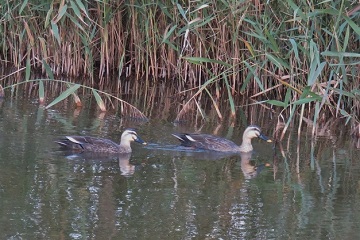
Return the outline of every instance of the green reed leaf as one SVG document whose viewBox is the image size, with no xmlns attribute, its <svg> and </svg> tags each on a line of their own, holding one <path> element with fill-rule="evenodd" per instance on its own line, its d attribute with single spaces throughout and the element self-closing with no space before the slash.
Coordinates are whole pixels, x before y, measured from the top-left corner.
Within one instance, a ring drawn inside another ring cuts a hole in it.
<svg viewBox="0 0 360 240">
<path fill-rule="evenodd" d="M 246 61 L 244 61 L 244 63 L 246 66 L 249 71 L 250 69 L 250 71 L 252 74 L 256 82 L 261 90 L 263 91 L 265 90 L 262 83 L 257 74 L 254 68 Z"/>
<path fill-rule="evenodd" d="M 330 87 L 329 89 L 341 95 L 347 96 L 347 97 L 351 98 L 355 98 L 355 95 L 360 95 L 359 92 L 359 90 L 355 89 L 351 91 L 353 92 L 349 92 L 341 89 L 335 88 Z"/>
<path fill-rule="evenodd" d="M 271 34 L 268 29 L 265 29 L 265 34 L 267 38 L 271 44 L 269 44 L 269 46 L 274 52 L 278 53 L 280 51 L 277 42 L 273 36 L 273 35 L 272 31 Z"/>
<path fill-rule="evenodd" d="M 25 79 L 27 82 L 30 78 L 31 68 L 31 63 L 30 58 L 28 55 L 26 62 L 26 68 L 25 75 Z"/>
<path fill-rule="evenodd" d="M 45 68 L 46 74 L 47 74 L 49 78 L 53 80 L 54 78 L 53 72 L 52 71 L 50 67 L 43 58 L 42 63 Z"/>
<path fill-rule="evenodd" d="M 23 2 L 19 10 L 19 15 L 21 15 L 24 9 L 27 5 L 28 4 L 28 0 L 27 0 L 23 1 Z"/>
<path fill-rule="evenodd" d="M 78 18 L 82 19 L 81 13 L 80 10 L 74 1 L 70 1 L 71 8 L 72 8 L 75 14 Z"/>
<path fill-rule="evenodd" d="M 176 4 L 177 8 L 179 12 L 183 18 L 185 20 L 186 20 L 187 23 L 188 21 L 184 10 L 180 4 Z"/>
<path fill-rule="evenodd" d="M 226 86 L 228 93 L 228 97 L 230 105 L 231 112 L 232 116 L 235 116 L 235 106 L 233 97 L 231 93 L 231 87 L 228 81 L 227 77 L 225 73 L 222 73 L 223 78 L 226 84 Z"/>
<path fill-rule="evenodd" d="M 68 8 L 67 4 L 63 4 L 65 5 L 60 6 L 60 8 L 58 12 L 58 14 L 56 18 L 55 22 L 56 24 L 59 20 L 60 21 L 67 11 L 67 7 Z"/>
<path fill-rule="evenodd" d="M 51 24 L 52 32 L 59 45 L 61 44 L 60 36 L 59 34 L 59 30 L 57 24 L 55 22 L 51 21 Z"/>
<path fill-rule="evenodd" d="M 89 16 L 86 8 L 82 2 L 81 0 L 76 0 L 76 2 L 79 7 L 84 14 L 89 18 Z"/>
<path fill-rule="evenodd" d="M 158 1 L 158 3 L 157 3 L 159 7 L 160 8 L 162 13 L 166 15 L 169 19 L 173 19 L 174 17 L 173 12 L 168 11 L 172 9 L 169 9 L 166 3 L 167 2 Z"/>
<path fill-rule="evenodd" d="M 309 97 L 301 99 L 300 99 L 292 103 L 295 105 L 300 105 L 312 102 L 316 102 L 322 99 L 320 97 L 320 99 L 317 97 Z"/>
<path fill-rule="evenodd" d="M 292 46 L 292 50 L 294 53 L 295 57 L 299 64 L 301 62 L 299 56 L 298 46 L 295 40 L 291 38 L 292 39 L 289 39 L 290 42 Z"/>
<path fill-rule="evenodd" d="M 250 73 L 249 71 L 247 75 L 246 73 L 246 77 L 245 80 L 244 80 L 242 85 L 240 91 L 241 92 L 243 93 L 248 85 L 253 76 L 253 72 L 250 71 Z M 244 63 L 247 64 L 247 62 Z"/>
<path fill-rule="evenodd" d="M 301 95 L 300 98 L 301 99 L 309 97 L 316 98 L 319 100 L 323 99 L 322 98 L 321 96 L 311 91 L 311 86 L 305 86 Z"/>
<path fill-rule="evenodd" d="M 342 116 L 346 117 L 346 123 L 344 124 L 347 124 L 352 117 L 351 114 L 350 114 L 346 111 L 344 109 L 340 109 L 340 112 Z"/>
<path fill-rule="evenodd" d="M 208 8 L 210 6 L 207 4 L 203 4 L 191 11 L 191 13 L 193 13 L 205 8 Z"/>
<path fill-rule="evenodd" d="M 192 63 L 196 64 L 200 64 L 204 62 L 211 63 L 217 63 L 228 67 L 232 67 L 230 66 L 232 65 L 225 62 L 213 59 L 206 58 L 200 57 L 184 57 L 182 58 Z"/>
<path fill-rule="evenodd" d="M 360 58 L 360 53 L 350 52 L 339 52 L 329 51 L 325 51 L 321 53 L 322 56 L 333 57 L 349 57 Z"/>
<path fill-rule="evenodd" d="M 276 100 L 267 100 L 266 103 L 276 106 L 283 107 L 287 107 L 287 104 L 283 102 Z"/>
<path fill-rule="evenodd" d="M 44 27 L 47 28 L 50 22 L 50 20 L 53 10 L 53 2 L 50 3 L 50 8 L 47 13 L 46 16 L 44 24 Z"/>
<path fill-rule="evenodd" d="M 343 43 L 345 44 L 342 46 L 342 50 L 345 51 L 347 48 L 349 43 L 350 33 L 350 28 L 351 27 L 347 26 L 344 40 Z"/>
<path fill-rule="evenodd" d="M 166 30 L 163 37 L 162 43 L 167 42 L 168 42 L 168 40 L 171 35 L 175 30 L 177 27 L 177 25 L 175 25 L 171 27 L 170 30 L 167 31 L 168 27 Z"/>
<path fill-rule="evenodd" d="M 73 86 L 68 88 L 67 90 L 62 93 L 54 100 L 49 104 L 46 107 L 47 110 L 49 108 L 56 104 L 65 99 L 70 95 L 76 92 L 76 90 L 82 85 L 78 84 L 74 84 Z"/>
<path fill-rule="evenodd" d="M 78 20 L 69 14 L 67 12 L 66 16 L 80 29 L 84 32 L 85 32 L 85 30 L 81 25 Z"/>
<path fill-rule="evenodd" d="M 302 20 L 305 21 L 307 20 L 307 16 L 302 12 L 300 7 L 295 4 L 292 0 L 287 0 L 287 2 L 294 11 L 294 19 L 297 14 L 300 18 L 301 17 Z M 295 19 L 290 20 L 292 21 Z"/>
<path fill-rule="evenodd" d="M 321 65 L 317 65 L 315 61 L 313 61 L 310 68 L 310 72 L 308 76 L 308 86 L 312 86 L 315 82 L 316 80 L 320 75 L 326 64 L 326 62 L 323 62 L 319 64 Z"/>
<path fill-rule="evenodd" d="M 304 98 L 308 96 L 311 90 L 311 87 L 309 86 L 305 86 L 302 91 L 302 93 L 300 97 L 300 98 Z"/>
<path fill-rule="evenodd" d="M 360 35 L 360 26 L 358 21 L 356 22 L 358 23 L 356 23 L 348 17 L 345 15 L 341 16 L 345 19 L 350 26 L 355 32 L 359 37 Z"/>
<path fill-rule="evenodd" d="M 44 84 L 42 80 L 40 80 L 39 83 L 39 102 L 42 103 L 44 102 L 45 97 Z"/>
<path fill-rule="evenodd" d="M 93 94 L 99 107 L 101 111 L 106 111 L 105 103 L 104 102 L 101 97 L 95 89 L 92 89 Z"/>
<path fill-rule="evenodd" d="M 288 87 L 287 90 L 284 100 L 284 103 L 287 105 L 289 105 L 291 97 L 292 89 Z"/>
<path fill-rule="evenodd" d="M 288 70 L 289 66 L 288 63 L 287 63 L 281 59 L 269 53 L 265 53 L 266 57 L 270 60 L 270 62 L 277 66 L 280 70 L 284 70 L 282 69 L 287 68 Z"/>
</svg>

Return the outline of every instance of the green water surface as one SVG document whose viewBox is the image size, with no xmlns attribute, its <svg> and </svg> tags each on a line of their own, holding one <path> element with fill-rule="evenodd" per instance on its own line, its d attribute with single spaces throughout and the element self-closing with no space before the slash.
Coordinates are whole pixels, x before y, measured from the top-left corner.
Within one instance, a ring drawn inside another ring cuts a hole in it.
<svg viewBox="0 0 360 240">
<path fill-rule="evenodd" d="M 313 140 L 309 135 L 304 134 L 298 143 L 295 133 L 276 145 L 257 140 L 253 141 L 255 151 L 250 155 L 226 156 L 220 159 L 215 154 L 191 153 L 176 150 L 177 140 L 170 135 L 174 132 L 198 130 L 193 127 L 175 125 L 168 120 L 152 119 L 147 124 L 120 118 L 117 113 L 109 112 L 103 116 L 95 109 L 85 108 L 76 113 L 72 106 L 46 110 L 38 106 L 35 100 L 5 99 L 0 104 L 0 238 L 5 239 L 360 239 L 360 150 L 356 148 L 350 135 L 330 135 Z M 54 141 L 66 135 L 87 135 L 103 137 L 118 141 L 124 127 L 136 127 L 140 136 L 150 143 L 146 147 L 134 143 L 132 156 L 67 155 L 59 151 Z M 237 125 L 233 128 L 223 125 L 217 133 L 239 143 L 244 126 Z M 271 137 L 273 133 L 271 126 L 265 126 L 264 133 Z M 213 126 L 206 126 L 201 132 L 213 133 Z"/>
</svg>

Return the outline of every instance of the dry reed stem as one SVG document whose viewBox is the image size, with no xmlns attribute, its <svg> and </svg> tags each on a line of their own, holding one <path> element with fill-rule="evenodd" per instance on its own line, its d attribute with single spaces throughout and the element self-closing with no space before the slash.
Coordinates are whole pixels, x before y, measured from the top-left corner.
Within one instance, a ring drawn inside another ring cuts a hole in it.
<svg viewBox="0 0 360 240">
<path fill-rule="evenodd" d="M 105 85 L 113 83 L 118 85 L 118 91 L 122 91 L 122 81 L 132 78 L 135 86 L 137 82 L 144 81 L 147 89 L 161 80 L 177 84 L 179 92 L 198 87 L 200 93 L 204 90 L 203 86 L 207 79 L 213 79 L 225 72 L 228 79 L 232 97 L 244 93 L 253 98 L 277 99 L 283 101 L 288 89 L 292 90 L 292 101 L 299 101 L 305 86 L 311 85 L 311 90 L 323 96 L 319 109 L 343 117 L 341 111 L 359 110 L 360 104 L 356 97 L 351 97 L 352 90 L 358 87 L 358 77 L 352 74 L 359 70 L 351 64 L 352 57 L 340 57 L 343 52 L 350 54 L 357 51 L 359 46 L 354 25 L 358 27 L 355 17 L 359 9 L 357 1 L 333 1 L 320 3 L 315 10 L 311 2 L 292 1 L 274 2 L 263 4 L 258 1 L 239 2 L 213 1 L 205 3 L 180 1 L 175 5 L 171 2 L 132 1 L 89 2 L 75 1 L 78 11 L 67 1 L 42 3 L 42 11 L 37 11 L 36 5 L 28 5 L 20 11 L 15 2 L 4 1 L 0 10 L 6 18 L 0 22 L 2 30 L 0 61 L 27 71 L 38 69 L 49 75 L 49 67 L 53 75 L 88 76 L 92 81 L 91 86 L 103 89 Z M 202 101 L 209 97 L 212 101 L 218 116 L 222 115 L 217 101 L 227 92 L 221 90 L 227 87 L 224 81 L 216 80 L 206 86 L 207 93 L 195 100 Z M 184 57 L 197 57 L 210 60 L 205 63 L 196 64 L 186 61 Z M 336 79 L 337 83 L 329 87 L 325 84 L 331 80 L 333 72 L 344 75 L 344 79 Z M 320 74 L 311 79 L 311 73 L 320 68 L 315 63 L 326 63 Z M 308 107 L 303 114 L 311 119 L 317 114 Z M 327 56 L 326 51 L 340 54 Z M 352 102 L 353 106 L 348 106 L 345 102 Z M 223 62 L 230 65 L 220 64 L 214 60 Z M 138 93 L 139 88 L 135 88 L 133 93 Z M 100 81 L 94 80 L 97 75 Z M 342 9 L 350 9 L 346 13 Z M 349 114 L 355 118 L 357 114 Z M 113 78 L 114 74 L 120 78 Z"/>
</svg>

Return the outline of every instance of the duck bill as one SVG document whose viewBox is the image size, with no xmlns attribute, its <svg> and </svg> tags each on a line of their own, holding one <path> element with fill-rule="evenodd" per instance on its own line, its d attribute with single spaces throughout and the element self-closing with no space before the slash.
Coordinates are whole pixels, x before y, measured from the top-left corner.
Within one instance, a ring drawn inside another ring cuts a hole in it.
<svg viewBox="0 0 360 240">
<path fill-rule="evenodd" d="M 138 136 L 135 140 L 135 142 L 145 145 L 148 144 L 144 141 L 139 137 Z"/>
<path fill-rule="evenodd" d="M 259 136 L 259 138 L 267 142 L 271 143 L 273 141 L 266 136 L 261 133 Z"/>
</svg>

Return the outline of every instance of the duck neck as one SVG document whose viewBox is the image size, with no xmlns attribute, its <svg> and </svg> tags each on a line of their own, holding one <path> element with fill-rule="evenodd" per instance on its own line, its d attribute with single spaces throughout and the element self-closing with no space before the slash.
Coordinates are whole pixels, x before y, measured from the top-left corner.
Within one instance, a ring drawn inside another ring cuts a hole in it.
<svg viewBox="0 0 360 240">
<path fill-rule="evenodd" d="M 240 151 L 243 152 L 249 152 L 253 150 L 252 144 L 251 143 L 251 139 L 249 138 L 243 137 L 243 140 L 241 145 L 240 146 Z"/>
<path fill-rule="evenodd" d="M 126 151 L 124 152 L 131 152 L 131 149 L 130 142 L 129 142 L 123 141 L 125 142 L 120 142 L 119 147 L 121 149 Z"/>
</svg>

